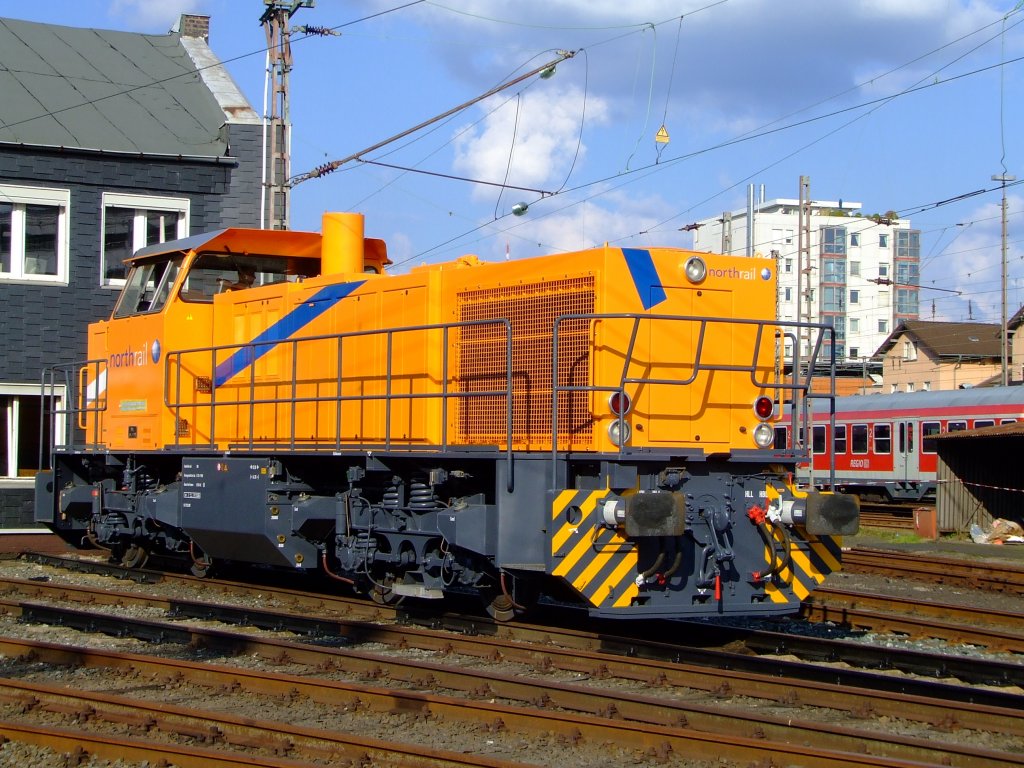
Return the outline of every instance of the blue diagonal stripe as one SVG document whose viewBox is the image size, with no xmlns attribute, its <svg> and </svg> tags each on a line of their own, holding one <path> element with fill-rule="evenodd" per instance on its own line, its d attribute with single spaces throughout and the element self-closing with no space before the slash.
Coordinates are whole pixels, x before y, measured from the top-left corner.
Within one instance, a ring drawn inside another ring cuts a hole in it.
<svg viewBox="0 0 1024 768">
<path fill-rule="evenodd" d="M 251 346 L 246 346 L 239 349 L 216 367 L 214 380 L 215 386 L 219 387 L 275 348 L 275 344 L 292 336 L 361 286 L 365 281 L 326 286 L 268 328 L 259 334 L 250 342 Z"/>
<path fill-rule="evenodd" d="M 667 295 L 662 285 L 650 251 L 645 249 L 622 248 L 622 251 L 632 279 L 643 307 L 649 309 L 666 300 Z"/>
</svg>

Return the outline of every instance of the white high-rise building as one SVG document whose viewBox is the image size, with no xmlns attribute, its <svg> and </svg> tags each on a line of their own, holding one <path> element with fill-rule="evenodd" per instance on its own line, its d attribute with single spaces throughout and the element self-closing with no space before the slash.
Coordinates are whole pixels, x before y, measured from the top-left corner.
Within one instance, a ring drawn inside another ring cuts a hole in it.
<svg viewBox="0 0 1024 768">
<path fill-rule="evenodd" d="M 840 201 L 814 201 L 809 203 L 809 244 L 802 259 L 799 249 L 800 200 L 776 199 L 749 205 L 747 210 L 734 211 L 698 222 L 694 232 L 694 250 L 773 259 L 777 265 L 779 280 L 777 315 L 780 320 L 826 323 L 836 330 L 836 357 L 839 362 L 861 362 L 873 355 L 900 321 L 919 319 L 920 230 L 911 229 L 909 220 L 887 217 L 895 214 L 865 217 L 860 214 L 861 203 Z M 748 235 L 748 211 L 753 210 L 753 229 Z M 792 352 L 787 345 L 786 357 L 791 360 Z"/>
</svg>

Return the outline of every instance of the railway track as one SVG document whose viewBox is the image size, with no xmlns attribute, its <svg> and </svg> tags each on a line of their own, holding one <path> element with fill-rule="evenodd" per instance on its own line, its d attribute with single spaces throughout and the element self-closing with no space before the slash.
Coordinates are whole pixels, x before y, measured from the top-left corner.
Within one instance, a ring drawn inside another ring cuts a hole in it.
<svg viewBox="0 0 1024 768">
<path fill-rule="evenodd" d="M 328 694 L 295 686 L 321 684 L 309 678 L 344 671 L 359 678 L 400 684 L 413 690 L 398 695 L 392 687 L 380 693 L 382 712 L 399 710 L 466 723 L 501 722 L 504 729 L 520 733 L 541 733 L 510 713 L 481 706 L 480 697 L 517 702 L 515 716 L 525 718 L 522 708 L 537 709 L 540 723 L 550 721 L 553 707 L 576 713 L 550 727 L 562 738 L 590 744 L 606 740 L 646 754 L 702 755 L 718 744 L 717 757 L 810 765 L 894 765 L 906 760 L 957 765 L 1014 765 L 1002 751 L 944 744 L 934 748 L 920 737 L 874 736 L 863 714 L 912 721 L 917 729 L 955 721 L 958 727 L 985 729 L 998 722 L 1003 738 L 1020 740 L 1024 698 L 1014 693 L 996 697 L 1003 705 L 956 700 L 953 690 L 969 693 L 974 689 L 931 682 L 931 687 L 912 683 L 913 693 L 871 688 L 868 676 L 904 685 L 905 679 L 863 673 L 859 686 L 848 678 L 822 684 L 787 675 L 795 667 L 755 658 L 737 657 L 766 663 L 762 674 L 734 668 L 722 657 L 714 674 L 699 664 L 642 657 L 653 653 L 697 654 L 696 649 L 622 639 L 528 627 L 521 630 L 534 641 L 506 637 L 517 628 L 476 623 L 476 636 L 348 620 L 332 630 L 297 627 L 293 609 L 277 615 L 229 605 L 238 614 L 248 613 L 247 625 L 304 630 L 306 639 L 292 641 L 193 627 L 160 619 L 127 618 L 125 611 L 144 606 L 151 612 L 190 614 L 214 608 L 185 605 L 189 601 L 127 593 L 48 582 L 9 580 L 5 585 L 7 611 L 19 610 L 24 620 L 100 628 L 104 620 L 113 634 L 135 633 L 154 642 L 170 641 L 256 657 L 272 667 L 301 667 L 307 671 L 272 684 L 276 673 L 265 670 L 239 684 L 241 671 L 212 669 L 208 663 L 186 673 L 178 663 L 171 671 L 132 672 L 150 677 L 164 675 L 213 688 L 241 686 L 269 696 L 274 684 L 316 701 L 359 702 L 364 709 L 374 692 L 364 685 L 346 699 L 331 682 Z M 125 669 L 115 657 L 95 651 L 2 645 L 0 651 L 55 663 L 60 660 Z M 763 704 L 751 714 L 730 719 L 719 706 L 734 697 L 755 697 L 776 707 L 798 708 L 801 715 L 766 717 Z M 789 723 L 808 720 L 807 712 L 816 707 L 846 712 L 846 724 L 865 725 L 852 735 L 832 734 L 826 724 L 810 723 L 795 730 Z M 441 689 L 471 696 L 472 718 L 439 713 L 452 702 L 423 699 L 424 692 Z M 476 661 L 469 665 L 524 664 L 528 672 L 509 675 L 444 663 L 454 657 Z M 568 684 L 532 679 L 545 670 L 557 670 L 584 682 Z M 388 658 L 404 648 L 430 652 L 432 661 Z M 624 732 L 606 730 L 589 719 L 607 720 L 609 716 L 631 723 Z M 287 591 L 280 600 L 322 600 L 321 611 L 334 599 Z M 792 751 L 792 743 L 814 743 L 818 757 Z M 841 753 L 859 749 L 866 744 L 867 753 L 848 763 Z M 203 582 L 202 587 L 229 594 L 232 585 Z M 681 689 L 696 692 L 701 705 L 693 704 L 693 694 L 651 695 Z M 385 654 L 360 651 L 370 643 L 392 649 Z M 278 600 L 267 588 L 259 587 L 264 603 Z M 633 658 L 615 658 L 614 651 L 636 654 Z M 169 580 L 172 591 L 181 591 L 181 582 Z M 603 690 L 606 683 L 626 690 Z M 315 648 L 316 642 L 340 646 Z M 354 612 L 346 603 L 335 607 Z M 67 605 L 92 606 L 88 611 Z"/>
<path fill-rule="evenodd" d="M 796 634 L 784 630 L 806 626 L 767 621 L 760 627 L 683 621 L 634 623 L 590 621 L 580 616 L 570 617 L 568 628 L 564 614 L 550 612 L 541 626 L 522 622 L 500 623 L 483 616 L 418 611 L 414 608 L 380 606 L 362 599 L 221 580 L 135 570 L 88 560 L 36 555 L 34 559 L 54 565 L 141 582 L 152 588 L 160 583 L 172 597 L 156 606 L 178 616 L 252 624 L 266 629 L 287 630 L 311 636 L 351 634 L 356 640 L 378 642 L 386 633 L 383 627 L 392 622 L 425 626 L 431 633 L 442 629 L 464 635 L 483 635 L 500 643 L 517 642 L 553 644 L 571 651 L 594 651 L 673 661 L 683 658 L 706 667 L 742 669 L 745 673 L 777 673 L 778 661 L 757 659 L 757 655 L 785 653 L 814 661 L 831 660 L 866 669 L 896 669 L 919 675 L 951 675 L 971 684 L 1024 686 L 1024 666 L 1010 662 L 976 657 L 959 658 L 941 654 L 876 647 L 844 639 L 844 631 L 831 636 Z M 60 600 L 73 600 L 77 590 L 34 582 L 17 588 L 27 595 L 57 593 Z M 743 654 L 727 654 L 690 643 L 648 641 L 647 637 L 691 639 L 743 648 Z M 131 602 L 132 596 L 103 588 L 78 598 L 79 602 Z M 899 621 L 899 633 L 932 637 L 928 623 Z M 886 615 L 858 611 L 861 626 L 885 630 Z M 990 628 L 982 627 L 968 636 L 970 642 L 984 646 L 1000 639 Z M 186 601 L 178 596 L 197 587 L 201 585 L 202 601 Z M 787 674 L 815 679 L 815 668 L 792 668 Z M 835 603 L 832 614 L 822 620 L 845 624 Z M 211 602 L 218 596 L 244 603 L 241 607 Z M 1020 639 L 1011 632 L 1006 642 L 1016 647 Z M 893 615 L 896 622 L 910 612 L 906 609 Z M 334 616 L 351 619 L 353 623 L 335 622 Z M 819 604 L 807 610 L 821 612 L 825 604 Z M 849 684 L 864 686 L 869 683 L 850 680 Z"/>
<path fill-rule="evenodd" d="M 843 568 L 847 571 L 857 573 L 868 573 L 918 581 L 1019 595 L 1024 595 L 1024 567 L 1003 562 L 996 564 L 990 561 L 970 561 L 932 554 L 922 555 L 867 548 L 854 548 L 843 553 Z"/>
<path fill-rule="evenodd" d="M 0 736 L 51 747 L 62 744 L 69 753 L 77 750 L 111 760 L 135 759 L 153 761 L 161 760 L 185 768 L 252 766 L 272 768 L 314 765 L 320 762 L 427 768 L 462 768 L 472 767 L 512 768 L 519 763 L 405 745 L 366 737 L 236 717 L 228 713 L 200 710 L 65 687 L 0 678 L 0 702 L 22 714 L 21 722 L 0 719 Z M 117 738 L 102 731 L 92 733 L 81 727 L 83 721 L 113 726 L 124 726 L 135 732 L 133 738 Z M 61 728 L 51 725 L 56 715 L 75 728 Z M 219 747 L 197 747 L 195 741 Z"/>
<path fill-rule="evenodd" d="M 262 670 L 247 674 L 234 667 L 188 662 L 0 639 L 3 654 L 31 655 L 34 660 L 68 663 L 74 653 L 77 663 L 110 668 L 156 680 L 182 680 L 211 689 L 231 689 L 284 698 L 299 697 L 382 713 L 400 711 L 446 722 L 482 724 L 536 736 L 553 733 L 574 743 L 615 744 L 622 748 L 710 759 L 717 743 L 717 756 L 736 761 L 756 759 L 785 764 L 820 765 L 898 765 L 904 761 L 981 766 L 1024 765 L 1024 757 L 960 744 L 934 744 L 925 739 L 852 727 L 849 719 L 842 727 L 805 718 L 774 716 L 759 708 L 747 712 L 653 695 L 586 684 L 552 682 L 526 675 L 467 668 L 459 664 L 403 659 L 339 648 L 320 648 L 290 641 L 208 629 L 170 627 L 164 622 L 118 618 L 122 629 L 167 642 L 175 638 L 208 648 L 233 646 L 274 666 L 299 665 L 310 671 L 299 675 Z M 953 717 L 958 725 L 999 723 L 998 728 L 1018 739 L 1024 725 L 1020 709 L 959 706 L 893 696 L 887 699 L 889 716 L 907 718 L 910 711 L 930 724 L 948 724 Z M 613 677 L 603 658 L 589 664 L 577 656 L 578 673 L 587 680 Z M 313 671 L 343 672 L 374 681 L 370 684 L 314 680 Z M 644 680 L 645 688 L 671 685 L 663 674 Z M 787 708 L 804 706 L 792 688 L 782 701 Z M 453 637 L 444 658 L 464 652 Z M 424 691 L 461 691 L 469 699 Z M 518 707 L 492 703 L 495 698 L 518 702 Z M 866 711 L 864 699 L 850 713 Z M 61 619 L 65 624 L 73 618 L 66 608 Z M 719 681 L 718 699 L 726 692 Z M 394 688 L 397 682 L 413 690 Z"/>
</svg>

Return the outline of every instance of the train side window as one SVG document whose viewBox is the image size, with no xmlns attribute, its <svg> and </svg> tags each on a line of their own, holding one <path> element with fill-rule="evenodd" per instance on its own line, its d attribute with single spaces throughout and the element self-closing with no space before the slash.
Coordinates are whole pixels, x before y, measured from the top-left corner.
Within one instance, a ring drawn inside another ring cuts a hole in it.
<svg viewBox="0 0 1024 768">
<path fill-rule="evenodd" d="M 852 424 L 851 447 L 852 454 L 868 454 L 868 425 L 864 424 Z"/>
<path fill-rule="evenodd" d="M 963 421 L 951 421 L 948 423 L 948 427 L 947 431 L 953 433 L 951 432 L 967 431 L 967 423 L 964 419 Z"/>
<path fill-rule="evenodd" d="M 1008 419 L 1001 419 L 1000 422 L 1001 425 L 1016 423 L 1018 419 L 1014 419 L 1010 418 Z"/>
<path fill-rule="evenodd" d="M 876 454 L 887 454 L 891 453 L 891 424 L 876 424 L 874 427 L 874 449 Z"/>
<path fill-rule="evenodd" d="M 836 425 L 834 437 L 834 452 L 836 455 L 845 454 L 847 451 L 847 429 L 846 425 Z"/>
<path fill-rule="evenodd" d="M 995 421 L 990 419 L 985 419 L 981 420 L 975 420 L 973 424 L 973 428 L 980 428 L 994 426 Z"/>
<path fill-rule="evenodd" d="M 922 453 L 927 453 L 932 454 L 936 453 L 936 443 L 934 436 L 939 434 L 941 430 L 940 422 L 922 422 L 921 427 L 921 437 Z"/>
<path fill-rule="evenodd" d="M 814 454 L 823 454 L 827 452 L 827 435 L 825 425 L 814 425 L 812 429 L 812 450 Z"/>
<path fill-rule="evenodd" d="M 773 448 L 779 450 L 784 450 L 788 448 L 788 429 L 784 426 L 776 426 L 774 430 L 774 439 Z"/>
</svg>

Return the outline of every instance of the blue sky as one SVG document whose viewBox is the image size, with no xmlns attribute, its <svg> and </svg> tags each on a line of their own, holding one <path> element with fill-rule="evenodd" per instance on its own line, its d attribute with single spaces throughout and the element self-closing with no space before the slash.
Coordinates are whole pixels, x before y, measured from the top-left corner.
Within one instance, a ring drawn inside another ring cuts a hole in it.
<svg viewBox="0 0 1024 768">
<path fill-rule="evenodd" d="M 1000 313 L 1001 193 L 991 175 L 1007 172 L 1023 180 L 1024 100 L 1024 3 L 1017 0 L 785 0 L 660 0 L 524 0 L 518 2 L 319 0 L 314 8 L 298 10 L 291 23 L 336 28 L 342 35 L 294 40 L 291 91 L 293 175 L 359 151 L 477 96 L 567 50 L 578 52 L 548 79 L 535 78 L 364 158 L 426 173 L 357 162 L 294 187 L 292 227 L 317 230 L 325 209 L 365 212 L 367 236 L 384 237 L 399 268 L 475 253 L 491 260 L 596 246 L 691 245 L 691 235 L 678 229 L 694 220 L 745 207 L 746 184 L 765 185 L 767 198 L 797 198 L 799 176 L 808 175 L 812 199 L 862 201 L 864 213 L 897 211 L 922 231 L 921 319 L 998 321 Z M 261 0 L 50 0 L 31 4 L 0 0 L 0 15 L 42 22 L 153 33 L 166 32 L 182 11 L 211 15 L 211 44 L 258 112 L 262 109 L 265 66 Z M 1024 185 L 1009 187 L 1009 312 L 1024 304 Z M 662 124 L 671 138 L 666 146 L 654 142 Z M 512 206 L 528 202 L 527 215 L 512 216 Z M 444 174 L 491 183 L 471 183 L 430 174 Z M 959 296 L 929 287 L 962 290 Z"/>
</svg>

